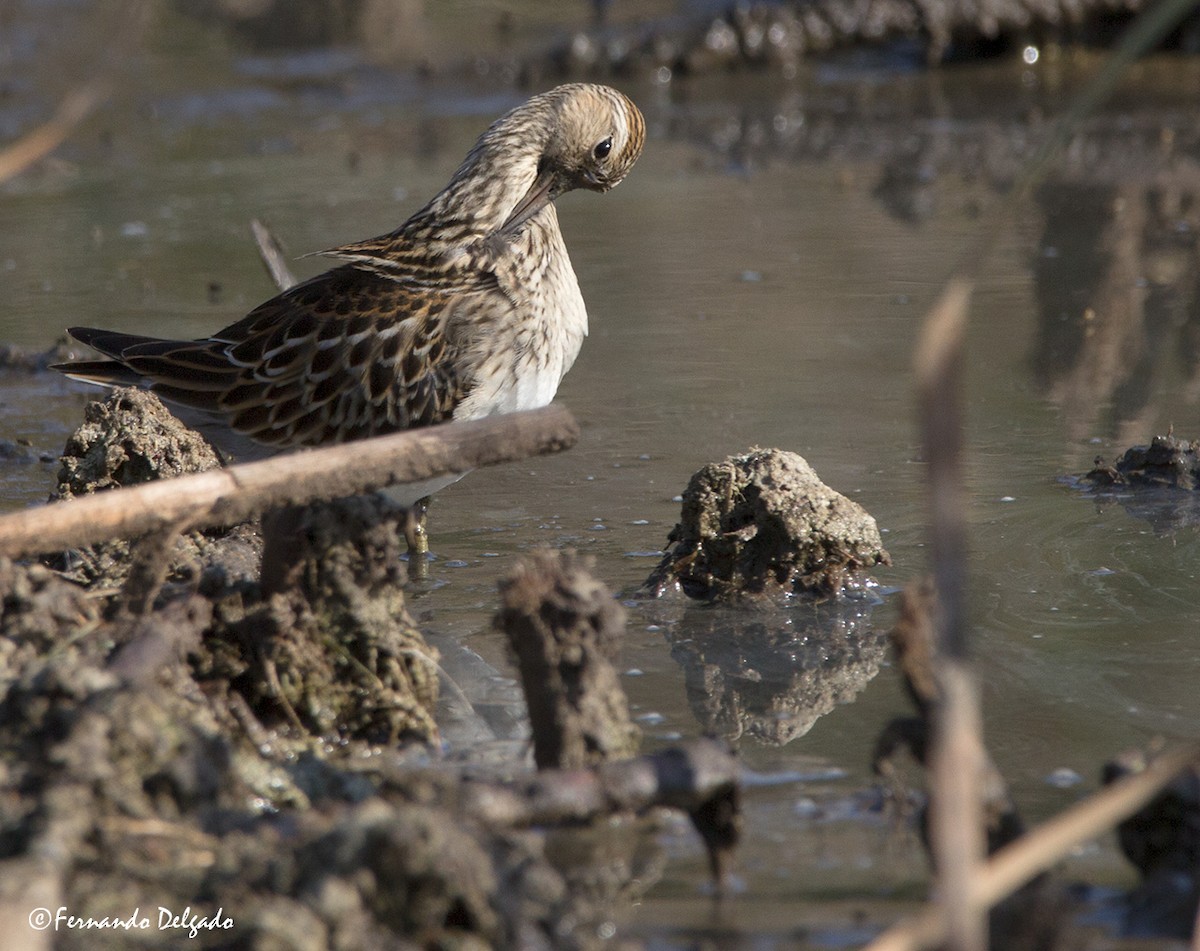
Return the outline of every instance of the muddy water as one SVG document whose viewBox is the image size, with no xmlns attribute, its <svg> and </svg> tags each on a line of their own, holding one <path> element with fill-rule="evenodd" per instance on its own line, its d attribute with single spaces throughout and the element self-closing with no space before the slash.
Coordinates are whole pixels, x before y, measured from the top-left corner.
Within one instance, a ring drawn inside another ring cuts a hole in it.
<svg viewBox="0 0 1200 951">
<path fill-rule="evenodd" d="M 544 544 L 582 548 L 630 606 L 624 682 L 652 745 L 714 729 L 734 735 L 758 781 L 749 792 L 739 900 L 719 909 L 708 904 L 704 857 L 685 827 L 665 837 L 666 871 L 622 927 L 666 947 L 697 932 L 759 947 L 758 939 L 848 945 L 923 894 L 927 871 L 917 842 L 875 811 L 867 762 L 879 728 L 907 708 L 877 640 L 894 619 L 894 590 L 925 571 L 923 469 L 914 431 L 910 352 L 922 312 L 993 204 L 1017 118 L 1056 110 L 1075 75 L 1066 62 L 1037 73 L 997 64 L 924 75 L 898 64 L 849 61 L 783 82 L 764 76 L 625 87 L 647 112 L 651 140 L 633 175 L 610 195 L 570 194 L 559 212 L 591 316 L 591 335 L 559 394 L 583 424 L 581 444 L 564 455 L 476 473 L 438 497 L 430 517 L 436 561 L 412 600 L 480 714 L 450 740 L 452 755 L 510 754 L 522 736 L 505 649 L 490 628 L 497 577 L 519 552 Z M 1188 202 L 1156 195 L 1176 240 L 1151 256 L 1129 236 L 1148 233 L 1142 199 L 1156 166 L 1091 183 L 1065 179 L 1023 202 L 999 234 L 973 306 L 968 371 L 971 609 L 991 749 L 1030 818 L 1042 817 L 1095 787 L 1101 761 L 1124 746 L 1200 731 L 1199 542 L 1194 527 L 1087 498 L 1060 479 L 1174 424 L 1181 436 L 1196 436 L 1196 392 L 1190 364 Z M 232 321 L 272 292 L 247 234 L 250 217 L 265 218 L 295 255 L 391 229 L 443 183 L 478 131 L 521 96 L 491 82 L 416 79 L 371 65 L 352 53 L 302 58 L 248 52 L 198 26 L 165 23 L 150 31 L 137 74 L 56 158 L 0 190 L 0 339 L 42 348 L 69 323 L 96 323 L 138 332 L 197 336 Z M 756 616 L 633 599 L 679 513 L 676 497 L 700 464 L 757 445 L 792 449 L 877 517 L 896 567 L 879 573 L 879 601 L 842 614 L 801 607 Z M 53 378 L 5 380 L 0 439 L 29 442 L 29 458 L 3 462 L 5 508 L 43 499 L 64 437 L 79 418 L 84 391 Z M 1136 110 L 1113 109 L 1091 131 L 1126 136 L 1149 114 L 1178 129 L 1180 96 L 1200 82 L 1190 65 L 1144 66 Z M 1131 876 L 1108 841 L 1083 849 L 1072 868 L 1093 881 L 1121 884 Z M 179 74 L 180 47 L 204 73 Z M 1056 769 L 1078 780 L 1064 787 L 1047 781 Z M 821 699 L 822 670 L 839 686 Z"/>
</svg>

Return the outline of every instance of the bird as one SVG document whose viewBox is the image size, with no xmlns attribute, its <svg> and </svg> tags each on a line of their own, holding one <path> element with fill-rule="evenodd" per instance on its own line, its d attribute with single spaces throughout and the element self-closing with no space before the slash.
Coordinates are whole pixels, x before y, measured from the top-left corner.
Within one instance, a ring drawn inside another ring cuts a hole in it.
<svg viewBox="0 0 1200 951">
<path fill-rule="evenodd" d="M 339 261 L 336 267 L 287 289 L 212 336 L 194 340 L 171 340 L 87 327 L 69 327 L 68 335 L 104 356 L 54 366 L 69 377 L 97 385 L 142 387 L 156 394 L 186 424 L 200 431 L 228 460 L 254 460 L 290 450 L 333 444 L 457 420 L 466 420 L 549 405 L 578 354 L 589 326 L 585 304 L 558 223 L 554 200 L 576 188 L 605 193 L 623 180 L 643 150 L 646 124 L 637 106 L 624 93 L 605 85 L 572 82 L 538 94 L 494 121 L 475 143 L 446 186 L 393 232 L 316 253 Z M 426 556 L 425 509 L 429 495 L 462 476 L 387 490 L 394 502 L 416 513 L 407 530 L 410 554 Z"/>
</svg>

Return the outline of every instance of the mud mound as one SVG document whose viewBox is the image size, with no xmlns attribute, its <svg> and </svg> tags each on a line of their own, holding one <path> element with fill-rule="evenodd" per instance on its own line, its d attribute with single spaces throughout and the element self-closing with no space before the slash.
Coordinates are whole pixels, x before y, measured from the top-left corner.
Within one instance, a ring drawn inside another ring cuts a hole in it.
<svg viewBox="0 0 1200 951">
<path fill-rule="evenodd" d="M 531 719 L 535 759 L 540 768 L 574 768 L 636 754 L 641 732 L 632 720 L 614 663 L 624 631 L 624 610 L 607 589 L 589 573 L 590 564 L 574 554 L 546 550 L 527 555 L 500 583 L 502 607 L 495 624 L 506 632 L 519 669 Z"/>
<path fill-rule="evenodd" d="M 802 456 L 774 449 L 754 451 L 705 466 L 692 477 L 684 494 L 681 519 L 669 536 L 666 554 L 645 585 L 656 594 L 677 583 L 689 597 L 706 600 L 727 600 L 784 593 L 830 598 L 864 581 L 863 569 L 890 562 L 873 518 L 860 506 L 823 484 Z"/>
<path fill-rule="evenodd" d="M 220 467 L 221 460 L 203 437 L 183 425 L 154 395 L 137 389 L 117 388 L 104 400 L 87 404 L 84 421 L 65 443 L 56 487 L 49 497 L 55 501 Z M 213 570 L 227 577 L 247 580 L 256 576 L 260 542 L 253 528 L 240 527 L 226 531 L 192 532 L 175 539 L 160 556 L 167 561 L 167 578 L 183 581 Z M 75 581 L 98 588 L 118 588 L 127 580 L 133 560 L 129 541 L 121 540 L 72 550 L 46 559 L 47 564 Z"/>
<path fill-rule="evenodd" d="M 115 389 L 106 401 L 89 403 L 85 412 L 85 421 L 68 440 L 64 450 L 57 488 L 51 498 L 64 499 L 120 486 L 127 486 L 220 467 L 221 462 L 211 446 L 197 433 L 187 428 L 153 395 L 140 389 Z"/>
<path fill-rule="evenodd" d="M 1194 490 L 1200 485 L 1200 443 L 1180 440 L 1171 435 L 1154 437 L 1149 446 L 1136 446 L 1129 449 L 1111 466 L 1098 457 L 1095 461 L 1093 469 L 1083 477 L 1086 481 L 1099 488 L 1120 487 L 1170 488 Z"/>
</svg>

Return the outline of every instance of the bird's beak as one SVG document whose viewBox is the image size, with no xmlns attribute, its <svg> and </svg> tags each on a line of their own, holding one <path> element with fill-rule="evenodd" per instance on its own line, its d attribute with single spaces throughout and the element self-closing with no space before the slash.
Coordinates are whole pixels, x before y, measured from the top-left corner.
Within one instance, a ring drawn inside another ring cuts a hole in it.
<svg viewBox="0 0 1200 951">
<path fill-rule="evenodd" d="M 506 233 L 512 233 L 519 229 L 523 224 L 556 198 L 557 194 L 554 188 L 556 177 L 553 172 L 547 169 L 539 172 L 529 189 L 513 209 L 500 229 Z"/>
</svg>

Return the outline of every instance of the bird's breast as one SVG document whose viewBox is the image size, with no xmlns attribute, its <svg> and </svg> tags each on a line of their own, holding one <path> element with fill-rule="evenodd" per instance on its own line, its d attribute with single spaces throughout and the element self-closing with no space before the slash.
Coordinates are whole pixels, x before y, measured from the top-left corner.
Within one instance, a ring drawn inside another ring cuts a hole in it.
<svg viewBox="0 0 1200 951">
<path fill-rule="evenodd" d="M 468 419 L 498 413 L 538 408 L 552 402 L 560 382 L 573 363 L 587 333 L 587 315 L 584 301 L 551 206 L 538 216 L 498 255 L 493 267 L 503 304 L 497 299 L 495 317 L 479 325 L 473 348 L 474 355 L 471 391 L 455 413 L 455 418 Z"/>
</svg>

